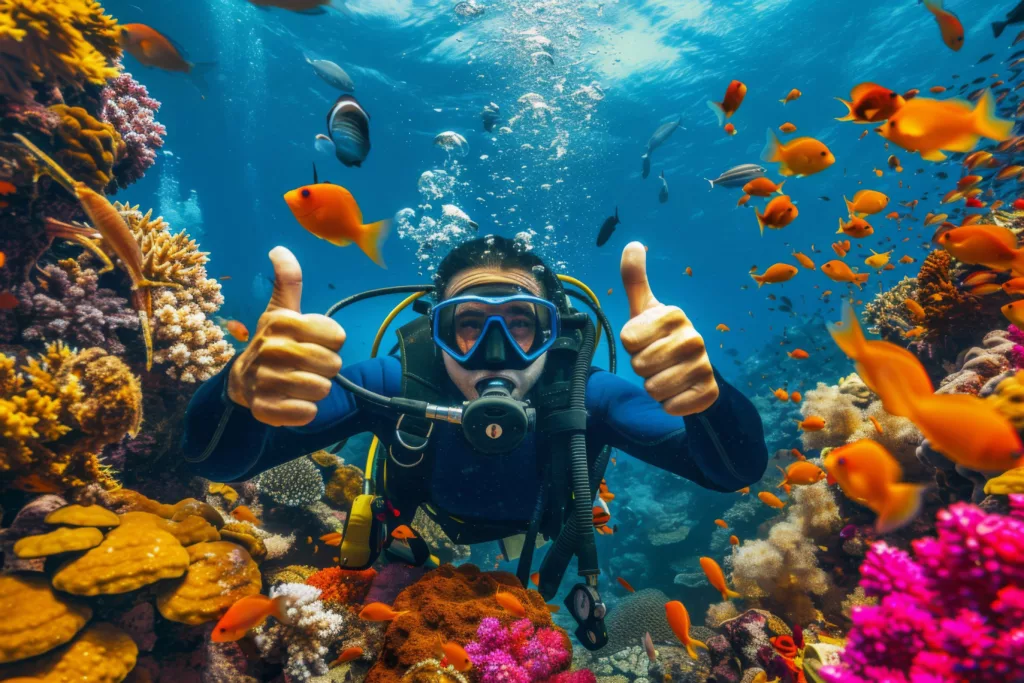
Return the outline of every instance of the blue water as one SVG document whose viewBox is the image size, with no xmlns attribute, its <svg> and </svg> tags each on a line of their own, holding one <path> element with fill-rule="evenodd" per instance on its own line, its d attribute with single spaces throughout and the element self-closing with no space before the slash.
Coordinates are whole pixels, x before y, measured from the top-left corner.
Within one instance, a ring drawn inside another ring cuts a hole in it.
<svg viewBox="0 0 1024 683">
<path fill-rule="evenodd" d="M 426 281 L 428 262 L 416 261 L 417 243 L 393 233 L 383 249 L 388 270 L 380 269 L 354 247 L 337 249 L 298 227 L 281 194 L 310 181 L 315 160 L 321 177 L 348 187 L 371 222 L 407 208 L 424 213 L 417 182 L 424 170 L 461 168 L 458 190 L 424 212 L 437 219 L 441 204 L 455 203 L 487 232 L 509 236 L 532 229 L 539 253 L 596 290 L 616 330 L 629 316 L 617 270 L 622 247 L 634 238 L 649 246 L 649 277 L 659 300 L 683 307 L 707 341 L 713 362 L 731 379 L 739 370 L 720 345 L 737 349 L 739 360 L 776 353 L 767 340 L 817 311 L 836 320 L 837 300 L 821 303 L 822 290 L 848 291 L 818 271 L 801 271 L 792 282 L 757 290 L 747 271 L 787 261 L 795 248 L 821 263 L 830 259 L 843 197 L 869 187 L 891 196 L 890 210 L 931 191 L 914 215 L 937 209 L 937 166 L 861 132 L 870 128 L 833 120 L 846 112 L 832 97 L 847 97 L 855 84 L 872 80 L 898 91 L 960 84 L 1004 70 L 1016 26 L 994 41 L 989 24 L 1011 10 L 1012 2 L 949 1 L 966 27 L 966 46 L 957 54 L 943 46 L 934 19 L 916 0 L 841 2 L 814 0 L 667 0 L 487 2 L 481 18 L 461 21 L 453 12 L 454 1 L 350 0 L 349 11 L 313 16 L 255 9 L 244 0 L 110 1 L 104 5 L 120 20 L 145 22 L 176 39 L 196 62 L 216 62 L 205 98 L 182 76 L 145 69 L 126 56 L 126 66 L 163 104 L 158 119 L 168 127 L 166 152 L 145 178 L 123 194 L 129 201 L 168 212 L 194 193 L 202 215 L 191 209 L 184 225 L 212 255 L 212 275 L 226 275 L 224 316 L 254 326 L 269 293 L 267 251 L 281 244 L 295 252 L 304 270 L 303 310 L 320 312 L 341 297 L 370 287 Z M 791 226 L 759 236 L 751 206 L 736 208 L 740 190 L 710 189 L 706 180 L 739 163 L 758 163 L 767 130 L 788 121 L 829 145 L 838 162 L 824 173 L 785 184 L 801 213 Z M 337 93 L 317 77 L 302 55 L 339 62 L 356 82 L 356 95 L 371 117 L 372 152 L 361 168 L 348 168 L 313 149 Z M 860 266 L 870 247 L 919 261 L 870 277 L 863 299 L 916 271 L 927 250 L 920 222 L 901 231 L 880 215 L 873 218 L 876 234 L 860 242 L 846 262 Z M 521 109 L 517 99 L 534 92 L 556 109 L 544 121 L 523 117 L 508 134 L 484 133 L 478 112 L 491 100 L 502 106 L 502 125 Z M 377 302 L 345 315 L 347 361 L 364 358 L 387 305 Z M 728 138 L 705 103 L 721 99 L 731 79 L 743 80 L 750 92 L 732 121 L 740 133 Z M 653 157 L 651 177 L 641 180 L 641 154 L 657 125 L 681 115 L 684 126 Z M 526 39 L 535 32 L 554 42 L 554 65 L 533 65 Z M 432 144 L 435 134 L 451 130 L 468 139 L 468 154 L 454 157 Z M 598 226 L 617 206 L 623 223 L 606 246 L 594 247 Z M 800 318 L 769 309 L 768 292 L 790 297 Z M 669 203 L 658 204 L 661 170 L 671 186 Z M 896 152 L 906 170 L 898 175 L 885 166 L 889 155 Z M 571 93 L 597 83 L 600 102 Z M 710 505 L 725 509 L 732 500 L 701 493 Z M 794 87 L 803 97 L 785 106 L 778 103 Z M 997 56 L 978 66 L 979 57 L 991 51 Z M 728 334 L 714 331 L 719 322 L 733 328 Z M 775 386 L 785 381 L 784 370 L 771 378 Z M 620 361 L 620 374 L 631 376 L 628 363 Z M 666 479 L 666 488 L 686 486 Z"/>
</svg>

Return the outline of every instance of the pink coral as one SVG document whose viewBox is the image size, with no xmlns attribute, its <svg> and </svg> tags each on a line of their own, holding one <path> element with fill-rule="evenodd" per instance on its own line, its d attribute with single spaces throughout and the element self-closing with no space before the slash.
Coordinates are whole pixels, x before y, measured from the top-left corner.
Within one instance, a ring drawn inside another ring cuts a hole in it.
<svg viewBox="0 0 1024 683">
<path fill-rule="evenodd" d="M 882 680 L 891 683 L 1002 683 L 1018 679 L 1024 667 L 1024 520 L 1019 516 L 1024 510 L 1024 495 L 1011 495 L 1012 516 L 990 514 L 975 506 L 959 503 L 937 513 L 937 538 L 924 538 L 913 541 L 914 556 L 880 542 L 874 545 L 861 568 L 864 593 L 880 598 L 879 605 L 855 607 L 852 627 L 839 665 L 822 667 L 820 674 L 827 683 L 864 683 Z"/>
<path fill-rule="evenodd" d="M 131 73 L 123 72 L 116 78 L 109 81 L 101 93 L 102 105 L 101 120 L 113 125 L 126 145 L 126 151 L 114 169 L 114 184 L 122 189 L 142 178 L 144 174 L 156 161 L 156 150 L 163 146 L 167 129 L 154 118 L 162 103 L 150 97 L 146 87 L 133 79 Z"/>
<path fill-rule="evenodd" d="M 561 634 L 554 630 L 545 628 L 536 629 L 527 618 L 513 622 L 509 628 L 503 628 L 496 617 L 487 617 L 480 621 L 475 640 L 465 648 L 483 683 L 533 683 L 543 681 L 550 683 L 585 683 L 594 679 L 581 671 L 567 677 L 561 671 L 571 662 L 572 652 L 566 648 Z"/>
<path fill-rule="evenodd" d="M 1014 344 L 1010 354 L 1011 369 L 1018 370 L 1024 369 L 1024 331 L 1011 324 L 1008 328 L 1008 340 L 1013 342 Z"/>
</svg>

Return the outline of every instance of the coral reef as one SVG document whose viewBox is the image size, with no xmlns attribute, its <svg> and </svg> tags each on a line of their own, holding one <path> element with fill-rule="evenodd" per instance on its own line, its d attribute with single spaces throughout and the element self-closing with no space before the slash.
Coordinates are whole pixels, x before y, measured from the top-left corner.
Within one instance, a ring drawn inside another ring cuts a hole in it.
<svg viewBox="0 0 1024 683">
<path fill-rule="evenodd" d="M 213 541 L 193 544 L 187 548 L 189 563 L 187 575 L 179 582 L 166 584 L 158 591 L 157 606 L 161 615 L 168 620 L 194 625 L 216 620 L 233 604 L 242 598 L 260 593 L 262 588 L 262 577 L 256 563 L 241 546 L 226 541 Z"/>
<path fill-rule="evenodd" d="M 1010 369 L 1014 343 L 1007 338 L 1009 334 L 1006 330 L 998 329 L 985 334 L 980 345 L 958 354 L 955 371 L 949 374 L 938 383 L 936 393 L 957 393 L 978 395 L 990 380 Z"/>
<path fill-rule="evenodd" d="M 486 617 L 481 620 L 474 640 L 465 648 L 482 683 L 529 683 L 546 681 L 566 667 L 571 660 L 571 650 L 563 634 L 551 628 L 536 629 L 529 619 L 522 619 L 514 622 L 506 629 L 497 617 Z"/>
<path fill-rule="evenodd" d="M 904 302 L 908 299 L 917 301 L 918 284 L 916 278 L 904 277 L 901 281 L 889 289 L 876 295 L 873 299 L 865 305 L 863 312 L 863 320 L 869 331 L 879 335 L 888 342 L 901 343 L 905 341 L 903 334 L 919 324 L 910 313 Z"/>
<path fill-rule="evenodd" d="M 996 386 L 994 392 L 987 397 L 1003 415 L 1007 417 L 1019 431 L 1024 427 L 1024 371 L 1019 371 L 1001 380 Z"/>
<path fill-rule="evenodd" d="M 150 96 L 146 87 L 134 79 L 130 73 L 124 72 L 108 81 L 100 95 L 102 102 L 101 119 L 112 126 L 124 142 L 125 149 L 120 159 L 115 162 L 113 173 L 115 185 L 122 189 L 142 178 L 145 173 L 156 161 L 158 151 L 163 145 L 166 128 L 154 118 L 162 104 Z"/>
<path fill-rule="evenodd" d="M 109 623 L 97 623 L 89 626 L 69 645 L 36 659 L 11 666 L 7 672 L 0 671 L 4 677 L 26 677 L 22 680 L 64 681 L 87 680 L 102 683 L 121 683 L 135 666 L 139 649 L 129 635 Z"/>
<path fill-rule="evenodd" d="M 131 309 L 128 300 L 119 296 L 113 290 L 98 287 L 99 275 L 94 269 L 81 267 L 75 259 L 66 259 L 39 269 L 37 283 L 26 282 L 16 291 L 19 302 L 18 313 L 31 319 L 31 323 L 22 329 L 22 339 L 27 342 L 42 342 L 61 341 L 79 347 L 97 347 L 115 355 L 123 355 L 127 350 L 118 335 L 119 330 L 139 330 L 139 320 L 135 311 Z"/>
<path fill-rule="evenodd" d="M 350 465 L 342 465 L 335 468 L 326 485 L 325 496 L 334 506 L 347 512 L 350 508 L 353 501 L 362 491 L 364 476 L 361 468 Z M 311 455 L 315 462 L 317 452 Z M 321 462 L 316 462 L 322 466 Z"/>
<path fill-rule="evenodd" d="M 648 588 L 637 591 L 620 600 L 615 609 L 609 612 L 606 624 L 609 640 L 602 653 L 610 655 L 640 643 L 645 633 L 649 633 L 656 642 L 670 641 L 675 637 L 666 619 L 664 605 L 670 599 L 659 589 Z"/>
<path fill-rule="evenodd" d="M 320 471 L 309 457 L 301 457 L 265 471 L 255 480 L 259 492 L 278 504 L 293 507 L 299 507 L 318 502 L 325 492 L 325 485 Z"/>
<path fill-rule="evenodd" d="M 443 563 L 453 563 L 465 560 L 470 557 L 470 547 L 466 545 L 460 545 L 453 542 L 444 532 L 440 525 L 433 521 L 421 507 L 414 516 L 411 526 L 428 545 L 435 556 Z"/>
<path fill-rule="evenodd" d="M 17 372 L 15 358 L 0 353 L 0 421 L 4 426 L 0 442 L 0 475 L 4 480 L 31 477 L 61 488 L 83 485 L 95 481 L 111 487 L 116 485 L 110 473 L 99 461 L 96 455 L 105 445 L 119 441 L 127 434 L 137 434 L 142 421 L 141 394 L 138 380 L 121 360 L 97 348 L 75 353 L 58 342 L 48 345 L 45 355 L 28 359 Z"/>
<path fill-rule="evenodd" d="M 299 681 L 306 681 L 316 675 L 326 674 L 328 669 L 325 657 L 328 652 L 327 644 L 331 643 L 340 633 L 344 625 L 344 618 L 326 609 L 319 599 L 320 591 L 315 587 L 302 584 L 284 583 L 271 589 L 270 597 L 286 596 L 290 600 L 286 615 L 291 624 L 277 622 L 270 626 L 265 625 L 257 630 L 255 641 L 264 657 L 276 657 L 284 660 L 287 673 Z"/>
<path fill-rule="evenodd" d="M 377 575 L 377 571 L 372 568 L 364 570 L 349 570 L 336 567 L 331 567 L 317 572 L 305 580 L 306 585 L 312 586 L 320 590 L 320 600 L 333 607 L 340 607 L 362 603 L 370 590 L 372 583 Z"/>
<path fill-rule="evenodd" d="M 1024 666 L 1024 640 L 1020 631 L 1024 618 L 1024 521 L 1019 517 L 990 514 L 973 505 L 958 503 L 937 514 L 935 538 L 920 538 L 913 542 L 913 555 L 881 542 L 875 544 L 862 566 L 861 585 L 867 595 L 881 599 L 877 606 L 859 606 L 852 611 L 853 626 L 839 664 L 822 667 L 819 673 L 827 683 L 858 683 L 883 680 L 975 681 L 979 683 L 1000 683 L 1014 679 Z M 1024 512 L 1024 496 L 1011 495 L 1011 507 L 1018 514 Z"/>
<path fill-rule="evenodd" d="M 392 604 L 400 592 L 417 581 L 426 573 L 427 569 L 401 563 L 393 562 L 382 567 L 374 578 L 365 599 L 365 603 L 378 602 Z"/>
<path fill-rule="evenodd" d="M 960 289 L 954 279 L 954 261 L 946 250 L 937 250 L 930 253 L 922 263 L 917 280 L 918 288 L 916 300 L 925 310 L 925 318 L 920 324 L 926 331 L 915 346 L 922 349 L 926 345 L 931 347 L 926 355 L 934 355 L 937 349 L 959 348 L 971 342 L 979 329 L 989 329 L 998 318 L 998 306 L 993 312 L 986 310 L 982 299 Z"/>
<path fill-rule="evenodd" d="M 56 594 L 43 576 L 32 576 L 0 575 L 0 603 L 6 617 L 0 621 L 0 664 L 26 659 L 46 652 L 71 640 L 92 617 L 92 610 L 88 607 Z"/>
<path fill-rule="evenodd" d="M 83 108 L 58 104 L 49 107 L 60 119 L 55 136 L 53 158 L 76 180 L 84 183 L 96 192 L 102 192 L 114 179 L 114 164 L 124 156 L 125 144 L 113 125 L 95 118 Z"/>
</svg>

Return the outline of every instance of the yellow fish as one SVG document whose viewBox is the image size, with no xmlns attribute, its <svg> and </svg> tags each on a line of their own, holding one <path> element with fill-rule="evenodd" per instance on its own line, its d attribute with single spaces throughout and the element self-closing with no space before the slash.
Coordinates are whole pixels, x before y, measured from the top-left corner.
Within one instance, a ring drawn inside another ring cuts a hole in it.
<svg viewBox="0 0 1024 683">
<path fill-rule="evenodd" d="M 872 256 L 867 257 L 864 262 L 865 264 L 874 269 L 881 269 L 889 262 L 892 251 L 881 253 L 876 252 L 872 249 Z"/>
<path fill-rule="evenodd" d="M 761 156 L 762 160 L 768 162 L 776 162 L 780 164 L 778 171 L 779 175 L 801 177 L 816 174 L 826 169 L 835 163 L 835 157 L 825 144 L 811 137 L 802 137 L 796 138 L 786 143 L 782 143 L 771 129 L 768 129 L 766 145 Z"/>
<path fill-rule="evenodd" d="M 915 98 L 907 102 L 886 122 L 875 129 L 883 138 L 911 152 L 918 152 L 924 160 L 942 161 L 948 158 L 944 152 L 971 152 L 983 137 L 1002 142 L 1011 136 L 1015 122 L 997 118 L 994 99 L 987 89 L 973 109 L 969 102 L 958 100 L 937 100 L 926 98 Z"/>
</svg>

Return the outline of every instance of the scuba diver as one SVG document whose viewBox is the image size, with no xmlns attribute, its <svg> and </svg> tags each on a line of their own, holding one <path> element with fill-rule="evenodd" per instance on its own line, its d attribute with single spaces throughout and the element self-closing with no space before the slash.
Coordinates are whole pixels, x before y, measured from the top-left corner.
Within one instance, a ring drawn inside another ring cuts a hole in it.
<svg viewBox="0 0 1024 683">
<path fill-rule="evenodd" d="M 734 492 L 761 479 L 769 459 L 756 407 L 712 368 L 702 339 L 681 309 L 657 301 L 646 275 L 646 251 L 638 241 L 626 246 L 620 268 L 631 316 L 619 336 L 643 385 L 616 376 L 613 333 L 592 292 L 575 279 L 553 273 L 540 258 L 513 240 L 488 235 L 456 246 L 440 263 L 432 285 L 389 287 L 348 297 L 323 315 L 300 312 L 302 273 L 295 256 L 283 246 L 269 252 L 275 274 L 273 294 L 249 344 L 228 367 L 200 387 L 189 404 L 184 441 L 185 458 L 196 474 L 220 482 L 239 481 L 319 449 L 335 450 L 352 435 L 373 432 L 363 492 L 353 503 L 344 527 L 339 565 L 357 570 L 371 565 L 380 557 L 419 564 L 436 561 L 421 538 L 395 540 L 389 532 L 411 520 L 420 507 L 459 545 L 498 541 L 506 560 L 519 560 L 517 576 L 526 587 L 536 547 L 553 540 L 540 565 L 538 589 L 547 601 L 553 598 L 574 555 L 583 581 L 573 587 L 564 602 L 578 623 L 577 638 L 590 650 L 606 644 L 595 535 L 595 499 L 612 447 L 713 491 Z M 347 333 L 331 316 L 347 306 L 377 295 L 410 294 L 381 327 L 370 359 L 342 367 L 341 351 Z M 419 316 L 398 330 L 398 345 L 388 355 L 375 356 L 382 334 L 397 312 L 410 302 Z M 610 345 L 609 370 L 591 366 L 600 333 L 591 316 L 572 307 L 570 296 L 591 308 Z"/>
</svg>

